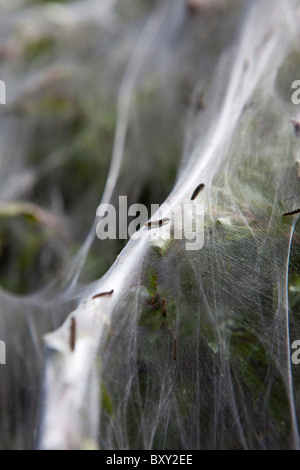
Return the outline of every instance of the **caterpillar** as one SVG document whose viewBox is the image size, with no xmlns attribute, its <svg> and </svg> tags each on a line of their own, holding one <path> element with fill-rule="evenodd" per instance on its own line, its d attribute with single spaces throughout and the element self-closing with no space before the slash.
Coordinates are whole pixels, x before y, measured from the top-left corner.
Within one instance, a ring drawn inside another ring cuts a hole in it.
<svg viewBox="0 0 300 470">
<path fill-rule="evenodd" d="M 177 360 L 178 356 L 178 344 L 177 337 L 174 337 L 174 360 Z"/>
<path fill-rule="evenodd" d="M 160 227 L 165 224 L 171 221 L 170 220 L 169 218 L 164 218 L 157 221 L 151 222 L 147 222 L 146 225 L 149 228 L 147 229 L 151 229 L 156 227 Z"/>
<path fill-rule="evenodd" d="M 300 208 L 287 212 L 283 213 L 283 216 L 288 216 L 293 215 L 299 213 L 300 213 Z"/>
<path fill-rule="evenodd" d="M 191 197 L 192 202 L 193 201 L 203 189 L 206 186 L 202 183 L 198 185 L 194 191 Z"/>
<path fill-rule="evenodd" d="M 163 297 L 161 302 L 162 306 L 162 310 L 163 316 L 165 319 L 167 315 L 166 300 L 165 297 L 164 299 Z"/>
<path fill-rule="evenodd" d="M 73 352 L 75 350 L 76 342 L 76 322 L 74 317 L 71 318 L 70 333 L 69 342 L 71 351 Z"/>
<path fill-rule="evenodd" d="M 296 135 L 300 135 L 300 122 L 294 119 L 290 119 L 290 121 L 294 126 L 294 130 Z"/>
<path fill-rule="evenodd" d="M 111 294 L 115 291 L 112 289 L 111 291 L 107 292 L 100 293 L 93 296 L 92 299 L 93 299 L 104 296 L 109 295 L 113 295 Z"/>
</svg>

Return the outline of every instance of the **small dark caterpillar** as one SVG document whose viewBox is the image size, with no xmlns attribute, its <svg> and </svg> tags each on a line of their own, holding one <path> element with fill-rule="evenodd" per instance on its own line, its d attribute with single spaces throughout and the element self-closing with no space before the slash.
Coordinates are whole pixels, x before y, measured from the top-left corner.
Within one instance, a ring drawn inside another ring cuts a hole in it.
<svg viewBox="0 0 300 470">
<path fill-rule="evenodd" d="M 73 352 L 75 350 L 76 342 L 76 322 L 74 317 L 71 318 L 70 333 L 69 342 L 71 351 Z"/>
<path fill-rule="evenodd" d="M 194 191 L 191 197 L 192 202 L 195 199 L 205 186 L 202 182 L 201 184 L 198 185 Z"/>
<path fill-rule="evenodd" d="M 115 291 L 112 289 L 111 291 L 107 292 L 100 293 L 93 296 L 92 299 L 93 299 L 104 296 L 109 295 L 113 295 L 111 294 Z"/>
<path fill-rule="evenodd" d="M 178 344 L 177 337 L 174 337 L 174 360 L 177 360 L 178 356 Z"/>
<path fill-rule="evenodd" d="M 297 175 L 300 180 L 300 160 L 296 160 Z"/>
<path fill-rule="evenodd" d="M 294 130 L 296 135 L 299 136 L 300 134 L 300 122 L 294 119 L 290 119 L 290 121 L 294 126 Z"/>
<path fill-rule="evenodd" d="M 299 213 L 300 213 L 300 208 L 294 210 L 284 213 L 283 212 L 283 216 L 288 216 L 293 215 Z"/>
<path fill-rule="evenodd" d="M 149 228 L 147 229 L 151 229 L 157 227 L 161 227 L 161 226 L 166 224 L 166 223 L 170 222 L 170 220 L 169 218 L 165 218 L 157 221 L 151 222 L 147 222 L 146 225 Z"/>
<path fill-rule="evenodd" d="M 163 316 L 165 319 L 167 315 L 166 300 L 165 297 L 164 299 L 163 297 L 161 302 L 162 306 L 162 310 Z"/>
</svg>

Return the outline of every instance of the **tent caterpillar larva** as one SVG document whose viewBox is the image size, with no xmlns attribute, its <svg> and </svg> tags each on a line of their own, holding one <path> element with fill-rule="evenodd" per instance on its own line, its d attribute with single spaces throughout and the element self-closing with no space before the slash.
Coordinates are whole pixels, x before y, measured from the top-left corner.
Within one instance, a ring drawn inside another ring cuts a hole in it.
<svg viewBox="0 0 300 470">
<path fill-rule="evenodd" d="M 100 293 L 93 296 L 92 299 L 93 299 L 104 296 L 109 295 L 113 295 L 111 294 L 115 291 L 112 289 L 111 291 Z"/>
<path fill-rule="evenodd" d="M 194 191 L 191 197 L 192 202 L 195 199 L 205 186 L 202 182 L 201 184 L 198 185 Z"/>
</svg>

